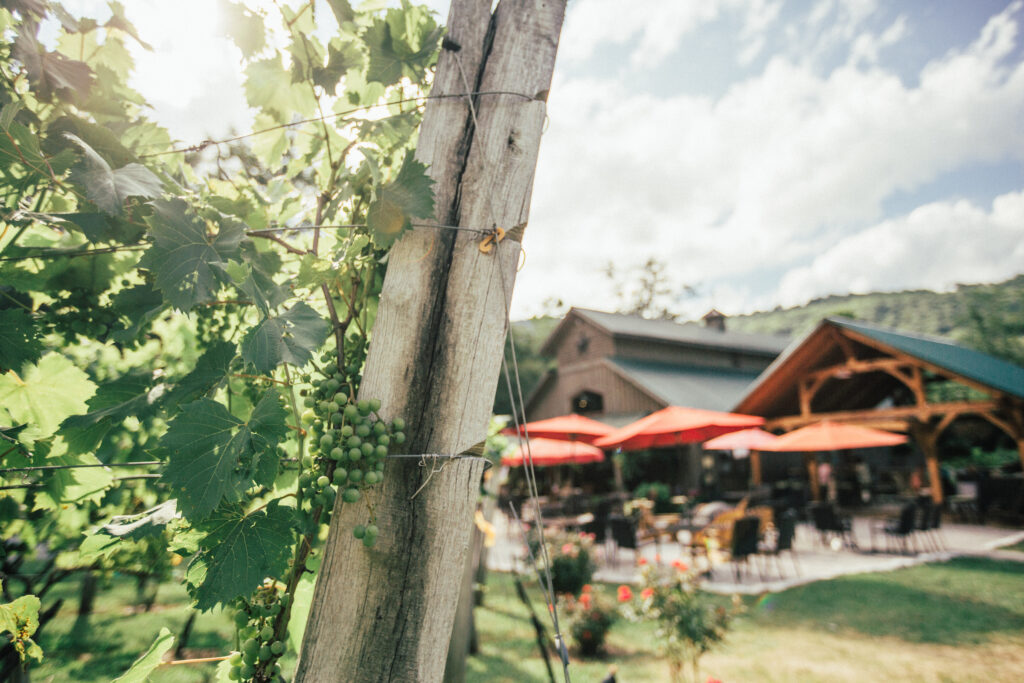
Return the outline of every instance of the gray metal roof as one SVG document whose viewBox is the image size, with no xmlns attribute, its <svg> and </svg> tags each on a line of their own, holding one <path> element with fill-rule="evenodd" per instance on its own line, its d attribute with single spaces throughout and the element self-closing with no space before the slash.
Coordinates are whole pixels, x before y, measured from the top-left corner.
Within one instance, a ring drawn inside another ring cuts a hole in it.
<svg viewBox="0 0 1024 683">
<path fill-rule="evenodd" d="M 757 372 L 746 372 L 729 369 L 676 365 L 615 357 L 607 360 L 628 379 L 651 394 L 661 399 L 665 404 L 704 409 L 728 411 L 743 397 L 751 384 L 757 376 Z"/>
<path fill-rule="evenodd" d="M 957 375 L 967 378 L 1019 398 L 1024 398 L 1024 368 L 964 346 L 948 339 L 904 332 L 864 322 L 835 317 L 825 319 L 830 323 L 860 334 Z"/>
<path fill-rule="evenodd" d="M 717 330 L 695 323 L 679 323 L 669 320 L 658 320 L 646 319 L 638 316 L 603 312 L 585 309 L 572 308 L 570 314 L 574 312 L 616 336 L 622 336 L 662 340 L 686 345 L 743 351 L 775 356 L 786 348 L 790 340 L 786 337 Z"/>
</svg>

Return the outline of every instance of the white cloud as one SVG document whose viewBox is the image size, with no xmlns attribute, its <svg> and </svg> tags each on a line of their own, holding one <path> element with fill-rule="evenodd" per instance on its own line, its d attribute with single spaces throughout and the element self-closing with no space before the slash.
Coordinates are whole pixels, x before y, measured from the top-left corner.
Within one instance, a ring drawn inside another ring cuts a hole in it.
<svg viewBox="0 0 1024 683">
<path fill-rule="evenodd" d="M 998 196 L 988 211 L 965 200 L 933 203 L 920 207 L 904 217 L 885 221 L 845 238 L 833 247 L 816 257 L 809 265 L 796 268 L 785 275 L 778 288 L 777 299 L 784 305 L 801 305 L 814 296 L 912 288 L 947 290 L 961 282 L 996 282 L 1024 271 L 1024 188 L 1019 192 Z"/>
<path fill-rule="evenodd" d="M 550 105 L 551 125 L 542 143 L 530 225 L 526 235 L 527 265 L 517 286 L 516 307 L 520 314 L 534 312 L 542 299 L 554 295 L 579 305 L 608 306 L 608 291 L 598 271 L 609 260 L 636 265 L 653 254 L 667 261 L 680 282 L 711 287 L 726 277 L 734 280 L 765 266 L 798 267 L 831 248 L 846 236 L 883 220 L 883 201 L 895 192 L 909 192 L 965 165 L 1024 159 L 1024 130 L 1018 122 L 1024 107 L 1024 64 L 1005 60 L 1016 45 L 1018 2 L 990 21 L 972 46 L 932 61 L 922 71 L 918 85 L 907 85 L 880 65 L 847 64 L 821 75 L 810 65 L 775 56 L 757 76 L 734 85 L 721 98 L 636 94 L 627 83 L 613 78 L 556 80 Z M 880 45 L 904 35 L 897 22 Z M 770 305 L 762 291 L 755 298 Z M 870 2 L 854 15 L 863 17 Z M 904 266 L 909 278 L 915 263 Z"/>
</svg>

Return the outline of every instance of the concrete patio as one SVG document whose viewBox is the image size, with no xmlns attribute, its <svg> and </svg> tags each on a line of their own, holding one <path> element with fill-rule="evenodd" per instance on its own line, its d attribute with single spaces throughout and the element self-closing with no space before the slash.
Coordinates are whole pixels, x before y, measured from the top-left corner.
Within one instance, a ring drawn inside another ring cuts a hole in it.
<svg viewBox="0 0 1024 683">
<path fill-rule="evenodd" d="M 773 559 L 766 563 L 763 557 L 754 557 L 736 582 L 733 567 L 725 556 L 711 552 L 711 572 L 703 587 L 709 591 L 728 594 L 756 594 L 781 591 L 795 586 L 849 574 L 886 571 L 963 556 L 982 556 L 1019 561 L 1024 573 L 1024 553 L 998 549 L 1024 540 L 1024 531 L 990 526 L 958 524 L 944 524 L 941 530 L 942 550 L 902 554 L 886 551 L 884 537 L 877 533 L 875 541 L 881 548 L 873 550 L 871 546 L 871 527 L 880 523 L 879 518 L 857 517 L 853 519 L 853 535 L 858 545 L 857 549 L 823 545 L 813 527 L 799 524 L 794 545 L 799 573 L 795 570 L 788 552 L 780 558 L 781 577 Z M 649 562 L 670 565 L 676 558 L 688 563 L 693 561 L 678 542 L 643 545 L 638 553 L 630 550 L 597 547 L 594 554 L 599 567 L 593 579 L 613 583 L 634 583 L 640 580 L 638 561 L 641 556 Z M 497 543 L 488 553 L 488 567 L 493 570 L 533 573 L 520 534 L 504 515 L 496 515 Z"/>
</svg>

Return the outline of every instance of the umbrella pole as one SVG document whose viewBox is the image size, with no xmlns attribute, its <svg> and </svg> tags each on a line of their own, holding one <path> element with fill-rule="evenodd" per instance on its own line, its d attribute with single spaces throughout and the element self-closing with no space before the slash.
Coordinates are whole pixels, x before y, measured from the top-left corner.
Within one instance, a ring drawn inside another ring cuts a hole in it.
<svg viewBox="0 0 1024 683">
<path fill-rule="evenodd" d="M 751 478 L 752 486 L 756 487 L 761 485 L 762 481 L 762 476 L 760 455 L 760 451 L 756 450 L 750 450 L 749 455 L 749 462 L 751 470 Z"/>
</svg>

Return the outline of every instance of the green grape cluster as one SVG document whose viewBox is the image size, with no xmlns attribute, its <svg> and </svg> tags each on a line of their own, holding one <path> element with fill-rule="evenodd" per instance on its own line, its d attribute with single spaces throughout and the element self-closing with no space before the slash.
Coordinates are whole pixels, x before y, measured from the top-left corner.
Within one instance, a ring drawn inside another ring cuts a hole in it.
<svg viewBox="0 0 1024 683">
<path fill-rule="evenodd" d="M 46 317 L 55 332 L 61 335 L 67 343 L 74 343 L 78 335 L 104 341 L 112 329 L 119 325 L 118 317 L 114 311 L 100 305 L 98 296 L 93 292 L 86 290 L 77 290 L 63 293 L 60 299 L 48 307 Z"/>
<path fill-rule="evenodd" d="M 241 599 L 235 604 L 239 608 L 234 617 L 238 631 L 240 651 L 234 653 L 229 657 L 230 668 L 227 676 L 234 681 L 271 680 L 280 675 L 279 659 L 287 649 L 284 641 L 276 639 L 275 625 L 288 603 L 289 597 L 272 579 L 267 579 L 262 587 L 256 590 L 250 600 Z"/>
<path fill-rule="evenodd" d="M 299 485 L 305 499 L 310 501 L 312 506 L 323 506 L 328 512 L 332 507 L 336 496 L 340 494 L 344 503 L 355 503 L 361 500 L 364 490 L 382 482 L 386 458 L 393 446 L 401 445 L 405 440 L 405 423 L 400 417 L 389 423 L 379 417 L 380 400 L 355 399 L 353 390 L 358 376 L 359 366 L 338 367 L 336 354 L 330 352 L 320 359 L 326 365 L 321 377 L 310 379 L 313 388 L 305 394 L 302 421 L 307 427 L 311 443 L 310 454 L 303 459 Z M 354 533 L 367 547 L 373 546 L 378 538 L 377 526 L 371 524 L 355 528 Z"/>
<path fill-rule="evenodd" d="M 195 317 L 197 339 L 207 344 L 225 337 L 227 333 L 227 329 L 231 323 L 228 312 L 222 306 L 197 306 L 192 313 Z"/>
</svg>

